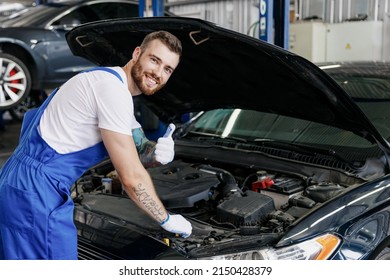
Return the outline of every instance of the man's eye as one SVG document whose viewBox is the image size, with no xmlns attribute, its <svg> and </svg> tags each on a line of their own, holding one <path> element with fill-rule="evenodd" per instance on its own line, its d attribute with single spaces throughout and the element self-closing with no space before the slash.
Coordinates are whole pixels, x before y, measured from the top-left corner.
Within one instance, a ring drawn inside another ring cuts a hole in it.
<svg viewBox="0 0 390 280">
<path fill-rule="evenodd" d="M 153 63 L 157 63 L 157 59 L 156 59 L 152 57 L 151 60 Z"/>
<path fill-rule="evenodd" d="M 173 70 L 169 68 L 166 68 L 165 71 L 167 74 L 172 74 Z"/>
</svg>

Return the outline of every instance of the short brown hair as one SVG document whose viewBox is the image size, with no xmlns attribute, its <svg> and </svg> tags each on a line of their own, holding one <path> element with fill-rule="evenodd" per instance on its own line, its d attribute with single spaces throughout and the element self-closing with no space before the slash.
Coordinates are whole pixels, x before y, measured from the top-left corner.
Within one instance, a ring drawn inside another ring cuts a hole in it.
<svg viewBox="0 0 390 280">
<path fill-rule="evenodd" d="M 161 30 L 162 31 L 158 31 L 152 32 L 145 36 L 145 37 L 140 47 L 143 52 L 147 47 L 150 42 L 156 39 L 161 41 L 164 45 L 168 47 L 169 50 L 181 56 L 182 52 L 182 45 L 180 40 L 175 36 L 167 31 Z"/>
</svg>

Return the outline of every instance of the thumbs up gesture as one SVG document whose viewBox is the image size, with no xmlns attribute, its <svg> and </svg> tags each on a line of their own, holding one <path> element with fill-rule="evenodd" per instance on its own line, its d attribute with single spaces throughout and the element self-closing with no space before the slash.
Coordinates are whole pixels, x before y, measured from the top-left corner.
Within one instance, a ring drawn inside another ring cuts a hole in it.
<svg viewBox="0 0 390 280">
<path fill-rule="evenodd" d="M 175 126 L 172 122 L 168 127 L 163 137 L 160 137 L 157 141 L 157 143 L 155 149 L 155 157 L 156 161 L 157 161 L 164 165 L 172 161 L 174 157 L 175 152 L 174 151 L 174 142 L 172 136 L 173 133 L 175 129 Z"/>
</svg>

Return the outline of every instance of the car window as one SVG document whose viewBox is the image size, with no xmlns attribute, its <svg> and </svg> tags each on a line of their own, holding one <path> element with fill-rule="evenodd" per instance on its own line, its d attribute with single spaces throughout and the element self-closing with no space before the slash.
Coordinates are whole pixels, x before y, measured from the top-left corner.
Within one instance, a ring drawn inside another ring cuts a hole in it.
<svg viewBox="0 0 390 280">
<path fill-rule="evenodd" d="M 91 21 L 98 20 L 98 18 L 95 14 L 91 13 L 89 8 L 85 6 L 78 9 L 77 9 L 61 18 L 55 22 L 54 21 L 53 25 L 64 26 L 76 26 L 80 24 L 86 23 Z"/>
<path fill-rule="evenodd" d="M 138 16 L 138 9 L 137 5 L 125 3 L 100 3 L 96 4 L 84 6 L 79 8 L 64 16 L 55 22 L 54 21 L 53 25 L 64 26 L 69 26 L 73 27 L 77 25 L 99 20 L 115 18 L 134 17 Z"/>
<path fill-rule="evenodd" d="M 128 17 L 137 17 L 138 15 L 138 6 L 133 4 L 123 3 L 102 3 L 100 4 L 90 5 L 90 9 L 94 12 L 93 13 L 97 15 L 99 19 L 123 18 Z"/>
</svg>

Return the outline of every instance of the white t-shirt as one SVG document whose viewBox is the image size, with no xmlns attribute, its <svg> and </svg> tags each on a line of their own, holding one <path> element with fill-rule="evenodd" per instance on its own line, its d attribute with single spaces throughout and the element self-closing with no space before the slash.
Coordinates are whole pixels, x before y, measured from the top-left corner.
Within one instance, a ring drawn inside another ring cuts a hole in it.
<svg viewBox="0 0 390 280">
<path fill-rule="evenodd" d="M 92 146 L 102 141 L 101 135 L 99 129 L 101 128 L 128 135 L 132 135 L 132 129 L 140 127 L 140 124 L 135 120 L 133 99 L 128 89 L 126 76 L 121 67 L 110 67 L 122 76 L 123 83 L 113 74 L 106 71 L 99 70 L 82 73 L 75 76 L 62 85 L 50 102 L 44 112 L 40 121 L 39 130 L 42 138 L 54 149 L 59 153 L 63 154 L 78 151 Z"/>
</svg>

